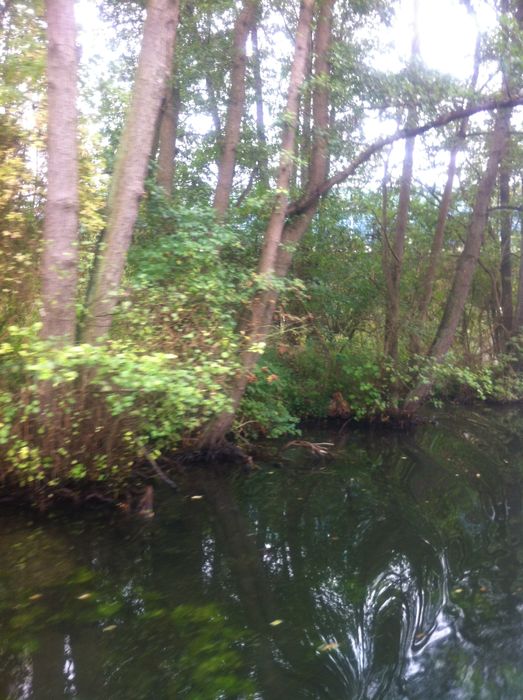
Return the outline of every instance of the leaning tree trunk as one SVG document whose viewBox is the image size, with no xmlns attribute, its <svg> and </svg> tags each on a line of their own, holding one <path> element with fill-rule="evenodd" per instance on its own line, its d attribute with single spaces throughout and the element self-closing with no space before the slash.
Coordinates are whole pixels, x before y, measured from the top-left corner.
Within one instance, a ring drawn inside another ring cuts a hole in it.
<svg viewBox="0 0 523 700">
<path fill-rule="evenodd" d="M 48 44 L 47 68 L 48 98 L 47 152 L 48 156 L 47 181 L 47 197 L 44 226 L 44 247 L 42 263 L 42 338 L 53 338 L 62 343 L 73 342 L 75 337 L 78 236 L 78 158 L 77 135 L 77 66 L 76 35 L 73 0 L 46 0 L 46 13 Z"/>
<path fill-rule="evenodd" d="M 285 124 L 282 137 L 280 162 L 275 196 L 272 211 L 265 234 L 263 247 L 258 267 L 258 276 L 270 284 L 275 274 L 275 268 L 285 223 L 289 188 L 293 171 L 293 157 L 295 150 L 296 131 L 300 91 L 304 81 L 314 4 L 314 0 L 302 0 L 296 34 L 295 52 L 291 71 L 285 115 Z M 249 374 L 259 359 L 259 352 L 267 337 L 269 330 L 266 320 L 266 305 L 264 292 L 260 292 L 253 298 L 248 319 L 244 325 L 246 347 L 240 358 L 241 367 L 230 390 L 231 410 L 221 414 L 212 421 L 204 432 L 199 442 L 200 449 L 213 453 L 223 442 L 232 425 L 238 407 L 247 385 Z"/>
<path fill-rule="evenodd" d="M 86 319 L 81 335 L 83 342 L 96 342 L 106 335 L 110 329 L 113 313 L 118 300 L 118 292 L 143 190 L 147 167 L 153 144 L 155 127 L 172 61 L 179 13 L 179 0 L 151 0 L 148 4 L 141 49 L 130 107 L 119 146 L 109 195 L 107 233 L 102 243 L 100 256 L 96 262 L 87 305 Z"/>
<path fill-rule="evenodd" d="M 429 353 L 429 358 L 439 362 L 451 348 L 471 288 L 473 277 L 477 267 L 488 214 L 488 206 L 495 183 L 499 166 L 508 145 L 511 109 L 498 110 L 491 136 L 487 164 L 479 183 L 464 248 L 459 258 L 451 289 L 449 293 L 444 313 L 435 339 Z M 433 384 L 433 379 L 429 377 L 415 387 L 406 398 L 403 409 L 407 413 L 413 413 L 430 392 Z"/>
<path fill-rule="evenodd" d="M 413 333 L 411 339 L 411 350 L 415 355 L 421 352 L 421 343 L 419 332 L 426 323 L 431 302 L 440 258 L 443 247 L 448 214 L 452 201 L 453 186 L 457 170 L 457 157 L 465 142 L 469 119 L 463 119 L 457 130 L 454 143 L 451 148 L 446 182 L 439 208 L 437 222 L 429 256 L 428 264 L 424 274 L 418 308 L 418 315 L 416 322 L 418 330 Z M 481 40 L 477 38 L 474 60 L 474 66 L 470 86 L 471 91 L 475 91 L 479 74 Z"/>
<path fill-rule="evenodd" d="M 245 98 L 245 79 L 247 59 L 246 52 L 246 42 L 256 20 L 257 0 L 245 0 L 245 4 L 239 14 L 234 28 L 233 51 L 233 61 L 230 79 L 230 87 L 228 107 L 221 155 L 218 167 L 218 176 L 213 205 L 218 219 L 223 219 L 229 206 L 230 196 L 232 189 L 237 150 L 240 137 L 240 128 L 244 112 Z"/>
</svg>

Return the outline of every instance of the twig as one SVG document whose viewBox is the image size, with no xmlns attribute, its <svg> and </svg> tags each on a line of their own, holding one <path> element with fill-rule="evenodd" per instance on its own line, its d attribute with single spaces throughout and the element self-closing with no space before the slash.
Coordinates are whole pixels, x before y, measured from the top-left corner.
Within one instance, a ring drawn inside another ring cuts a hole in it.
<svg viewBox="0 0 523 700">
<path fill-rule="evenodd" d="M 143 454 L 146 459 L 158 477 L 173 489 L 178 490 L 176 483 L 172 480 L 164 473 L 150 453 L 148 452 L 146 448 L 142 448 Z"/>
</svg>

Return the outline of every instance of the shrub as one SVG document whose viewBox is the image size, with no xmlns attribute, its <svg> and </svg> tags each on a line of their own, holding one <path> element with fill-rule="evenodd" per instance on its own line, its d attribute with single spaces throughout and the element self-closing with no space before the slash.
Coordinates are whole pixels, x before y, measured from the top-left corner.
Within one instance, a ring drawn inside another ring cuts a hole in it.
<svg viewBox="0 0 523 700">
<path fill-rule="evenodd" d="M 40 507 L 55 494 L 69 489 L 73 494 L 95 485 L 113 497 L 122 492 L 132 475 L 134 464 L 144 449 L 158 451 L 174 447 L 182 437 L 228 405 L 222 389 L 225 377 L 231 370 L 224 360 L 200 355 L 198 363 L 182 361 L 173 353 L 145 352 L 122 342 L 108 342 L 105 346 L 76 345 L 57 349 L 37 339 L 34 327 L 30 333 L 11 326 L 9 338 L 0 345 L 3 372 L 0 378 L 0 482 L 6 487 L 23 489 Z"/>
</svg>

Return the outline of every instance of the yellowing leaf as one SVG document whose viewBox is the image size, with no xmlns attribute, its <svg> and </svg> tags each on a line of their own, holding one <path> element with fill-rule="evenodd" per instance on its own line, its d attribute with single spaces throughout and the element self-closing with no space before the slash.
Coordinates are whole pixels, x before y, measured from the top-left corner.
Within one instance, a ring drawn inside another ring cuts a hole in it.
<svg viewBox="0 0 523 700">
<path fill-rule="evenodd" d="M 117 625 L 110 625 L 108 626 L 103 628 L 102 631 L 103 632 L 110 632 L 115 630 L 116 628 L 117 630 Z"/>
<path fill-rule="evenodd" d="M 283 622 L 283 620 L 281 619 L 276 619 L 271 622 L 270 621 L 270 625 L 274 627 L 277 626 L 281 625 Z"/>
<path fill-rule="evenodd" d="M 92 597 L 93 594 L 91 593 L 85 593 L 78 596 L 77 597 L 78 600 L 86 600 Z"/>
</svg>

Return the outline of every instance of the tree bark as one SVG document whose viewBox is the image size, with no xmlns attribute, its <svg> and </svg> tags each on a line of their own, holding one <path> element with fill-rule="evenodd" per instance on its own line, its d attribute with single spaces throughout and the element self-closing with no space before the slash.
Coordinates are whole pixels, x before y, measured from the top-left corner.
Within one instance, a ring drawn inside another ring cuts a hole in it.
<svg viewBox="0 0 523 700">
<path fill-rule="evenodd" d="M 459 259 L 443 316 L 435 339 L 428 356 L 435 361 L 441 360 L 450 349 L 463 313 L 479 258 L 488 212 L 488 206 L 495 183 L 499 165 L 506 151 L 508 142 L 511 110 L 505 109 L 497 113 L 490 141 L 487 164 L 478 186 L 466 240 Z M 433 384 L 431 377 L 416 386 L 408 395 L 403 408 L 406 413 L 413 413 L 429 394 Z"/>
<path fill-rule="evenodd" d="M 258 143 L 258 164 L 260 180 L 264 185 L 268 186 L 269 182 L 269 169 L 266 134 L 265 129 L 263 92 L 263 86 L 261 74 L 261 61 L 258 43 L 257 25 L 254 24 L 251 31 L 251 35 L 253 54 L 253 69 L 254 85 L 256 105 L 256 127 Z"/>
<path fill-rule="evenodd" d="M 176 86 L 168 85 L 165 92 L 165 96 L 160 118 L 159 137 L 157 168 L 157 182 L 164 190 L 166 195 L 170 197 L 172 192 L 175 169 L 176 145 L 177 132 L 180 107 L 180 89 Z"/>
<path fill-rule="evenodd" d="M 391 246 L 390 255 L 383 255 L 382 260 L 385 265 L 384 274 L 387 291 L 385 310 L 384 352 L 395 365 L 398 361 L 399 345 L 401 288 L 405 243 L 410 205 L 410 199 L 412 184 L 415 137 L 409 137 L 405 143 L 405 151 L 400 184 L 398 207 L 393 241 Z M 418 0 L 415 0 L 414 7 L 413 37 L 411 51 L 411 67 L 419 58 L 419 40 L 417 23 L 418 15 Z M 408 109 L 406 123 L 407 128 L 413 128 L 417 122 L 417 108 L 415 104 L 411 104 Z"/>
<path fill-rule="evenodd" d="M 387 266 L 384 270 L 387 291 L 384 342 L 384 352 L 395 364 L 398 360 L 399 344 L 401 280 L 403 265 L 405 242 L 410 204 L 410 195 L 412 183 L 413 161 L 415 138 L 405 140 L 405 153 L 400 184 L 399 200 L 394 237 L 390 252 L 392 254 L 383 256 Z M 409 110 L 408 124 L 412 125 L 416 118 L 416 110 Z"/>
<path fill-rule="evenodd" d="M 247 59 L 246 52 L 246 42 L 256 19 L 258 0 L 246 0 L 235 22 L 233 44 L 233 61 L 230 79 L 230 88 L 228 105 L 221 157 L 218 166 L 218 176 L 213 205 L 218 219 L 223 219 L 228 209 L 232 189 L 237 149 L 240 137 L 241 122 L 244 114 L 245 98 L 245 80 Z"/>
<path fill-rule="evenodd" d="M 46 0 L 46 13 L 48 44 L 47 66 L 48 102 L 47 149 L 48 157 L 47 184 L 47 197 L 44 226 L 44 247 L 42 263 L 42 338 L 54 338 L 61 343 L 74 342 L 76 323 L 76 304 L 78 237 L 78 156 L 77 133 L 77 69 L 76 32 L 73 0 Z"/>
<path fill-rule="evenodd" d="M 500 271 L 501 293 L 501 309 L 502 329 L 500 341 L 503 352 L 513 330 L 513 321 L 514 317 L 513 308 L 512 260 L 511 244 L 512 224 L 512 213 L 509 209 L 510 203 L 510 166 L 506 159 L 500 170 L 499 181 L 500 229 L 500 244 L 501 250 Z"/>
<path fill-rule="evenodd" d="M 142 45 L 131 103 L 119 147 L 109 196 L 107 232 L 101 247 L 101 254 L 96 264 L 87 305 L 87 314 L 81 337 L 84 342 L 97 342 L 107 334 L 110 328 L 114 310 L 118 300 L 118 292 L 143 190 L 146 173 L 153 142 L 155 126 L 165 88 L 165 84 L 171 68 L 179 13 L 179 0 L 150 0 L 145 21 Z"/>
<path fill-rule="evenodd" d="M 519 264 L 518 285 L 517 298 L 516 311 L 514 325 L 514 333 L 517 334 L 523 332 L 523 212 L 520 212 L 520 259 Z M 521 184 L 521 192 L 523 196 L 523 178 Z"/>
<path fill-rule="evenodd" d="M 312 20 L 314 0 L 302 0 L 296 33 L 295 50 L 291 72 L 285 114 L 285 124 L 282 136 L 280 162 L 273 207 L 265 234 L 263 247 L 257 272 L 264 285 L 271 285 L 271 279 L 275 276 L 278 253 L 281 245 L 288 203 L 288 193 L 293 170 L 293 157 L 295 150 L 296 132 L 300 90 L 304 82 Z M 274 292 L 261 292 L 256 293 L 252 301 L 248 318 L 242 325 L 242 330 L 245 340 L 245 347 L 240 357 L 240 369 L 230 390 L 231 410 L 220 414 L 205 430 L 200 440 L 200 449 L 210 452 L 217 449 L 224 441 L 233 423 L 235 415 L 246 388 L 249 375 L 259 359 L 259 349 L 264 343 L 269 332 L 268 311 Z"/>
</svg>

